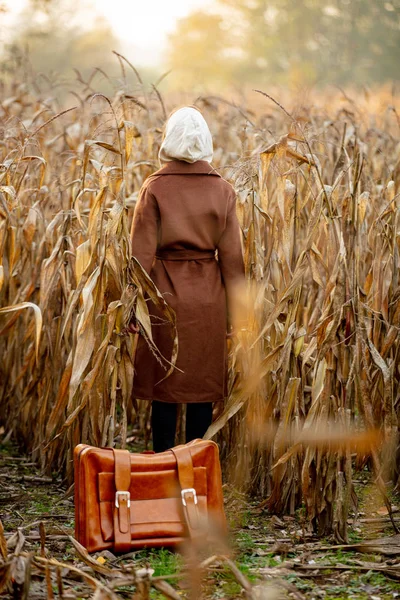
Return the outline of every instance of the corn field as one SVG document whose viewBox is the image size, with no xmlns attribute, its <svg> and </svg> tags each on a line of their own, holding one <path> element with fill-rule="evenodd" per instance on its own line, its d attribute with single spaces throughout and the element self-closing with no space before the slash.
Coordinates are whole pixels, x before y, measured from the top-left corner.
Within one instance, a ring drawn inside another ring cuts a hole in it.
<svg viewBox="0 0 400 600">
<path fill-rule="evenodd" d="M 217 96 L 185 97 L 185 104 L 195 104 L 203 113 L 214 136 L 214 166 L 235 186 L 247 276 L 247 289 L 237 291 L 237 334 L 230 343 L 230 395 L 207 434 L 220 443 L 226 480 L 257 497 L 272 514 L 291 514 L 304 503 L 308 526 L 322 534 L 333 532 L 339 542 L 346 542 L 348 513 L 357 506 L 352 477 L 368 466 L 388 507 L 387 490 L 398 484 L 398 431 L 400 411 L 399 368 L 400 287 L 399 282 L 400 217 L 400 119 L 395 109 L 400 103 L 391 89 L 357 92 L 313 92 L 302 101 L 285 91 L 274 99 L 262 91 L 251 90 L 234 100 Z M 132 398 L 133 362 L 137 337 L 124 331 L 134 312 L 144 334 L 152 344 L 146 294 L 174 321 L 174 316 L 139 264 L 130 258 L 130 221 L 142 182 L 160 166 L 157 157 L 164 123 L 171 109 L 183 104 L 181 97 L 163 97 L 157 87 L 145 88 L 138 73 L 136 85 L 122 84 L 111 98 L 95 93 L 90 84 L 78 83 L 65 109 L 41 90 L 38 81 L 1 84 L 0 121 L 0 421 L 6 434 L 12 436 L 47 470 L 61 471 L 72 482 L 72 449 L 77 443 L 124 446 L 132 423 L 148 436 L 149 406 Z"/>
</svg>

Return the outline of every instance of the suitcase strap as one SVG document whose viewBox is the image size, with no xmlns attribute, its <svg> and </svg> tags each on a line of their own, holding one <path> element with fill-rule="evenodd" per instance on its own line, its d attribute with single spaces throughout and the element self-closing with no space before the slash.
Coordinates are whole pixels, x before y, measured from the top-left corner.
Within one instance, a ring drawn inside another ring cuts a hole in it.
<svg viewBox="0 0 400 600">
<path fill-rule="evenodd" d="M 186 521 L 188 531 L 190 539 L 197 538 L 205 534 L 202 527 L 198 508 L 196 491 L 194 488 L 194 472 L 192 459 L 190 450 L 184 445 L 170 449 L 176 459 L 178 471 L 178 477 L 181 489 L 181 496 L 184 516 Z"/>
<path fill-rule="evenodd" d="M 114 537 L 114 548 L 116 552 L 128 552 L 131 548 L 130 504 L 130 495 L 131 465 L 129 450 L 113 449 L 115 468 L 115 483 L 116 493 L 113 511 Z"/>
<path fill-rule="evenodd" d="M 113 510 L 114 538 L 114 551 L 119 552 L 128 552 L 131 548 L 130 501 L 131 463 L 129 450 L 113 449 L 115 472 L 115 484 L 116 492 Z M 198 508 L 196 491 L 194 487 L 194 472 L 192 458 L 189 449 L 183 445 L 170 449 L 176 460 L 184 515 L 189 535 L 193 540 L 206 534 L 202 527 Z"/>
</svg>

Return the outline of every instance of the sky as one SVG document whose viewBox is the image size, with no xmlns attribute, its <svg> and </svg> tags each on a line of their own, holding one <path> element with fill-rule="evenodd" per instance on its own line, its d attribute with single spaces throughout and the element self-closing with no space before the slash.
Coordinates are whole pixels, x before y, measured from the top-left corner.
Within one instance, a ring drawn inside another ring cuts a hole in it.
<svg viewBox="0 0 400 600">
<path fill-rule="evenodd" d="M 165 47 L 168 33 L 174 30 L 177 20 L 185 16 L 194 10 L 200 8 L 205 8 L 212 4 L 212 0 L 93 0 L 97 12 L 109 21 L 115 33 L 121 40 L 124 47 L 134 52 L 140 64 L 151 66 L 159 64 Z M 7 9 L 7 14 L 0 16 L 2 23 L 7 28 L 12 27 L 17 17 L 19 12 L 23 10 L 28 0 L 2 0 L 1 4 L 5 5 Z"/>
</svg>

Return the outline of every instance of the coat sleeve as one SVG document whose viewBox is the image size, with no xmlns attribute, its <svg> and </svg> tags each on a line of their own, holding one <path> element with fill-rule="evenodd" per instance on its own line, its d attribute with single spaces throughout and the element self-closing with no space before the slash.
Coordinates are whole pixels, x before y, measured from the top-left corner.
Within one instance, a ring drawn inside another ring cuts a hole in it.
<svg viewBox="0 0 400 600">
<path fill-rule="evenodd" d="M 228 323 L 228 327 L 231 324 L 232 310 L 237 285 L 245 281 L 245 273 L 243 256 L 241 238 L 241 232 L 236 213 L 236 203 L 234 191 L 229 199 L 227 210 L 226 226 L 217 247 L 218 251 L 218 257 L 227 297 Z"/>
<path fill-rule="evenodd" d="M 145 184 L 141 189 L 134 213 L 131 231 L 132 254 L 141 264 L 146 271 L 150 273 L 157 247 L 158 241 L 158 235 L 160 219 L 158 205 L 156 199 L 149 189 L 148 185 Z"/>
</svg>

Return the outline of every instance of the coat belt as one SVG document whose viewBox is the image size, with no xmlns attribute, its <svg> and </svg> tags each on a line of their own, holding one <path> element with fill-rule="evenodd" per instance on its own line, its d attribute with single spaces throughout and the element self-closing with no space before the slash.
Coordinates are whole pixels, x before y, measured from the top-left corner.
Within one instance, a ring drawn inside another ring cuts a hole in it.
<svg viewBox="0 0 400 600">
<path fill-rule="evenodd" d="M 170 250 L 158 250 L 155 255 L 156 259 L 160 260 L 171 261 L 182 261 L 199 260 L 203 260 L 215 258 L 215 250 L 206 250 L 184 249 L 172 249 Z"/>
</svg>

